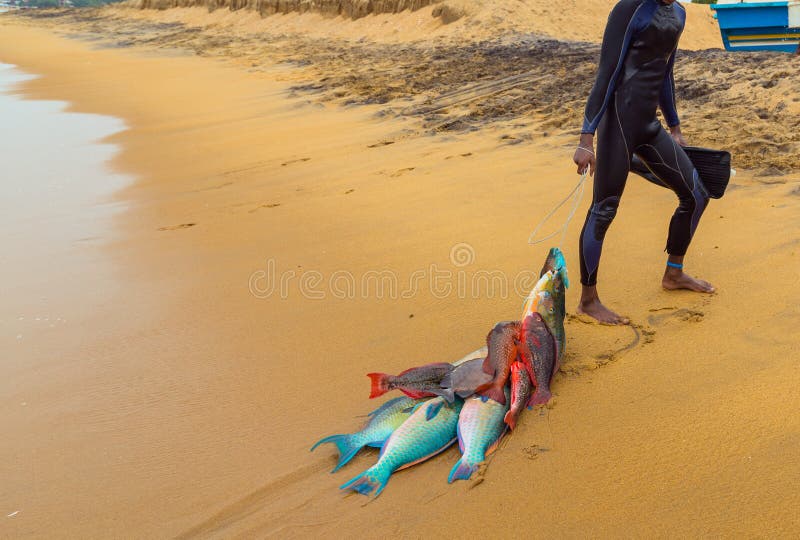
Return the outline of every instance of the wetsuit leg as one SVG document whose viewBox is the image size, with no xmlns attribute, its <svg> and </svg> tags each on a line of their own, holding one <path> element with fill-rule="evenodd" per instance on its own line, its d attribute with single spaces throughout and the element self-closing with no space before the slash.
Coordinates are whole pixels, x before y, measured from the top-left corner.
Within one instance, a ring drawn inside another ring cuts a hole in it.
<svg viewBox="0 0 800 540">
<path fill-rule="evenodd" d="M 659 125 L 654 136 L 649 142 L 640 145 L 634 150 L 660 180 L 664 184 L 675 192 L 679 200 L 679 204 L 670 222 L 666 251 L 671 255 L 681 256 L 685 255 L 701 216 L 709 201 L 709 197 L 693 165 L 683 150 L 665 130 Z"/>
<path fill-rule="evenodd" d="M 604 116 L 598 129 L 597 155 L 592 204 L 588 212 L 580 237 L 581 284 L 586 285 L 596 285 L 597 276 L 603 241 L 607 230 L 614 218 L 624 189 L 630 167 L 632 149 L 629 143 L 630 137 L 623 128 L 623 124 L 618 113 L 615 99 Z"/>
</svg>

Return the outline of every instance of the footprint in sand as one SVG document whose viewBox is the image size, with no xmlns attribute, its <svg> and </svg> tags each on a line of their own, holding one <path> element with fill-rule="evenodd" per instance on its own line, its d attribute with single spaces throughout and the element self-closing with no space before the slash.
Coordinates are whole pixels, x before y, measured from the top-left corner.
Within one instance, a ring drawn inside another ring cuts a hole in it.
<svg viewBox="0 0 800 540">
<path fill-rule="evenodd" d="M 183 229 L 192 227 L 196 225 L 196 223 L 183 223 L 181 224 L 169 226 L 161 227 L 156 230 L 160 231 L 167 231 Z"/>
<path fill-rule="evenodd" d="M 250 210 L 249 209 L 249 213 L 253 213 L 256 212 L 261 209 L 266 208 L 273 208 L 281 206 L 281 203 L 266 203 L 268 204 L 263 204 L 257 207 Z"/>
<path fill-rule="evenodd" d="M 196 193 L 207 191 L 215 190 L 224 188 L 233 184 L 233 182 L 226 182 L 224 183 L 215 185 L 195 190 L 192 191 Z"/>
<path fill-rule="evenodd" d="M 410 167 L 406 168 L 400 169 L 391 174 L 390 173 L 390 177 L 396 178 L 401 176 L 408 172 L 414 171 L 416 167 Z"/>
<path fill-rule="evenodd" d="M 534 460 L 538 459 L 538 458 L 541 453 L 549 451 L 549 448 L 538 446 L 540 445 L 533 445 L 529 446 L 522 449 L 522 452 L 525 457 L 530 460 Z"/>
<path fill-rule="evenodd" d="M 601 325 L 592 319 L 571 314 L 567 317 L 567 323 L 570 327 L 568 333 L 568 343 L 560 371 L 569 375 L 578 375 L 585 371 L 592 371 L 617 360 L 625 354 L 639 346 L 651 343 L 655 340 L 656 331 L 633 322 L 627 325 L 611 326 L 603 326 L 603 333 L 598 333 L 591 328 Z M 586 350 L 602 351 L 603 352 L 575 355 L 569 344 L 574 341 L 583 343 Z"/>
<path fill-rule="evenodd" d="M 685 308 L 673 309 L 675 308 L 656 308 L 649 311 L 654 312 L 670 310 L 668 313 L 658 314 L 660 315 L 652 314 L 648 316 L 648 323 L 653 326 L 658 326 L 663 324 L 670 319 L 675 319 L 687 322 L 698 322 L 702 321 L 705 315 L 704 312 Z"/>
<path fill-rule="evenodd" d="M 640 327 L 640 331 L 642 335 L 643 341 L 643 345 L 649 344 L 654 342 L 655 340 L 656 331 L 647 329 L 643 327 Z"/>
<path fill-rule="evenodd" d="M 377 143 L 371 144 L 366 147 L 370 148 L 376 148 L 378 147 L 390 145 L 395 143 L 395 141 L 390 141 L 386 140 L 388 141 L 380 141 Z"/>
<path fill-rule="evenodd" d="M 287 161 L 281 164 L 281 166 L 287 166 L 295 163 L 306 162 L 311 160 L 311 158 L 309 157 L 303 157 L 305 158 L 300 158 Z"/>
</svg>

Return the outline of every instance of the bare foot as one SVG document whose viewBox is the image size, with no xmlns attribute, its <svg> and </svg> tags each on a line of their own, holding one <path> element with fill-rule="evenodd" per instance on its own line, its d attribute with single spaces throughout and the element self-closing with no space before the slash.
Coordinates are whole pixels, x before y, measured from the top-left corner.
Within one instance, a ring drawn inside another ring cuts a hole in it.
<svg viewBox="0 0 800 540">
<path fill-rule="evenodd" d="M 711 293 L 715 292 L 715 287 L 705 280 L 695 278 L 685 273 L 681 269 L 671 268 L 667 268 L 662 280 L 662 288 L 669 290 L 674 290 L 683 289 L 705 293 Z"/>
<path fill-rule="evenodd" d="M 577 308 L 577 312 L 586 315 L 595 319 L 602 324 L 613 325 L 625 325 L 630 323 L 629 319 L 621 316 L 604 306 L 597 297 L 584 300 L 582 299 Z"/>
</svg>

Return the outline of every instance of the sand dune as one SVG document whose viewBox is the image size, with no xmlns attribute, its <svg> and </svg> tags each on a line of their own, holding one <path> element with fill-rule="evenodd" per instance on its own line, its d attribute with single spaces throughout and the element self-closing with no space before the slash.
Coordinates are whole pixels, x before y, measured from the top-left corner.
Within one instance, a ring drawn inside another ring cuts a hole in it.
<svg viewBox="0 0 800 540">
<path fill-rule="evenodd" d="M 128 0 L 122 5 L 143 9 L 157 9 L 201 7 L 211 15 L 206 17 L 197 14 L 173 13 L 179 20 L 186 21 L 185 15 L 195 22 L 216 23 L 225 18 L 225 11 L 252 10 L 265 18 L 260 28 L 330 37 L 352 38 L 356 36 L 365 36 L 378 41 L 409 41 L 449 36 L 464 40 L 484 39 L 508 33 L 528 33 L 575 41 L 598 41 L 602 40 L 603 26 L 599 22 L 605 20 L 616 0 L 565 0 L 556 2 L 536 0 L 501 1 L 479 0 L 323 0 L 319 1 L 299 0 L 290 1 L 272 0 Z M 708 6 L 686 5 L 688 13 L 686 30 L 682 39 L 682 47 L 689 49 L 721 47 L 719 32 Z M 238 28 L 242 21 L 240 17 L 233 20 L 233 25 Z M 278 13 L 289 17 L 272 18 L 267 16 Z"/>
<path fill-rule="evenodd" d="M 23 511 L 0 522 L 0 537 L 417 537 L 439 535 L 545 537 L 797 536 L 797 445 L 800 435 L 796 365 L 800 294 L 798 176 L 797 92 L 791 85 L 799 64 L 783 55 L 683 52 L 678 66 L 680 107 L 690 140 L 730 146 L 741 170 L 726 198 L 710 203 L 687 260 L 692 270 L 719 287 L 715 296 L 665 292 L 658 287 L 666 228 L 675 204 L 674 195 L 632 177 L 605 248 L 601 277 L 604 299 L 633 319 L 632 327 L 602 328 L 570 316 L 566 360 L 554 384 L 555 402 L 527 415 L 475 481 L 449 487 L 445 481 L 457 450 L 394 476 L 377 502 L 340 494 L 338 486 L 373 462 L 377 453 L 368 450 L 334 476 L 332 451 L 306 451 L 320 436 L 357 428 L 376 403 L 369 401 L 367 371 L 397 371 L 414 364 L 458 358 L 480 345 L 493 322 L 516 316 L 522 304 L 511 279 L 539 268 L 546 248 L 526 245 L 531 228 L 577 181 L 570 159 L 583 97 L 590 82 L 605 1 L 573 3 L 591 16 L 568 24 L 585 43 L 552 40 L 565 26 L 550 2 L 479 3 L 450 25 L 433 15 L 439 4 L 395 15 L 370 15 L 353 21 L 310 13 L 261 17 L 257 12 L 179 8 L 160 11 L 119 8 L 0 16 L 0 60 L 44 76 L 20 88 L 31 99 L 67 99 L 75 110 L 119 116 L 130 128 L 109 141 L 121 145 L 112 167 L 137 176 L 136 183 L 116 196 L 125 206 L 96 252 L 112 264 L 121 285 L 92 304 L 70 333 L 55 334 L 30 349 L 13 348 L 9 376 L 0 381 L 0 413 L 4 421 L 2 506 Z M 457 281 L 448 295 L 426 284 L 408 296 L 378 296 L 374 289 L 336 296 L 328 285 L 339 271 L 358 277 L 389 270 L 402 286 L 433 265 L 456 278 L 494 270 L 509 279 L 507 294 L 459 294 Z M 270 260 L 288 281 L 286 294 L 267 295 Z M 578 224 L 572 224 L 563 247 L 576 280 Z M 522 13 L 519 30 L 504 12 Z M 575 286 L 567 292 L 569 309 L 577 302 Z"/>
<path fill-rule="evenodd" d="M 334 39 L 349 42 L 364 40 L 377 43 L 457 42 L 483 41 L 509 35 L 527 35 L 568 41 L 601 42 L 604 28 L 602 24 L 616 0 L 566 0 L 559 2 L 536 0 L 500 1 L 476 0 L 385 0 L 377 1 L 355 0 L 306 1 L 288 2 L 269 0 L 128 0 L 99 10 L 87 10 L 76 17 L 119 18 L 181 24 L 210 31 L 223 31 L 233 35 L 252 34 L 275 36 L 299 35 L 306 38 Z M 688 50 L 720 48 L 722 44 L 718 28 L 707 6 L 687 4 L 687 27 L 682 37 L 681 48 Z"/>
<path fill-rule="evenodd" d="M 397 13 L 407 10 L 416 10 L 434 3 L 434 0 L 277 0 L 130 0 L 129 6 L 142 9 L 166 9 L 178 7 L 205 7 L 210 11 L 218 9 L 229 9 L 233 11 L 243 9 L 256 11 L 262 15 L 293 13 L 301 14 L 311 12 L 320 13 L 324 15 L 341 16 L 353 19 L 375 14 L 386 13 Z"/>
</svg>

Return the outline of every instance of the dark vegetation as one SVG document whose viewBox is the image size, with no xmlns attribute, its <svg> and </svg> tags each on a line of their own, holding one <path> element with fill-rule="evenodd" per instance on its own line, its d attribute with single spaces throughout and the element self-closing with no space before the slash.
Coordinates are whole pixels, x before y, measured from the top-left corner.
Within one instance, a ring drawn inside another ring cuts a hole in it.
<svg viewBox="0 0 800 540">
<path fill-rule="evenodd" d="M 578 133 L 584 103 L 593 82 L 599 45 L 561 41 L 530 35 L 514 35 L 483 42 L 444 41 L 392 44 L 316 39 L 301 35 L 239 34 L 172 23 L 153 23 L 105 13 L 101 10 L 71 10 L 59 12 L 27 12 L 28 17 L 52 17 L 80 28 L 83 35 L 92 34 L 112 47 L 143 46 L 187 50 L 202 56 L 224 57 L 255 71 L 282 61 L 300 67 L 307 75 L 307 82 L 293 86 L 292 94 L 314 100 L 333 101 L 345 105 L 383 104 L 381 115 L 404 115 L 418 118 L 420 127 L 429 132 L 458 132 L 474 130 L 491 123 L 510 122 L 535 125 L 533 134 Z M 788 113 L 798 99 L 796 88 L 789 83 L 800 79 L 800 63 L 781 53 L 732 53 L 714 49 L 701 51 L 680 51 L 675 68 L 678 102 L 684 130 L 692 144 L 730 150 L 734 155 L 734 166 L 785 173 L 800 168 L 800 116 Z"/>
</svg>

